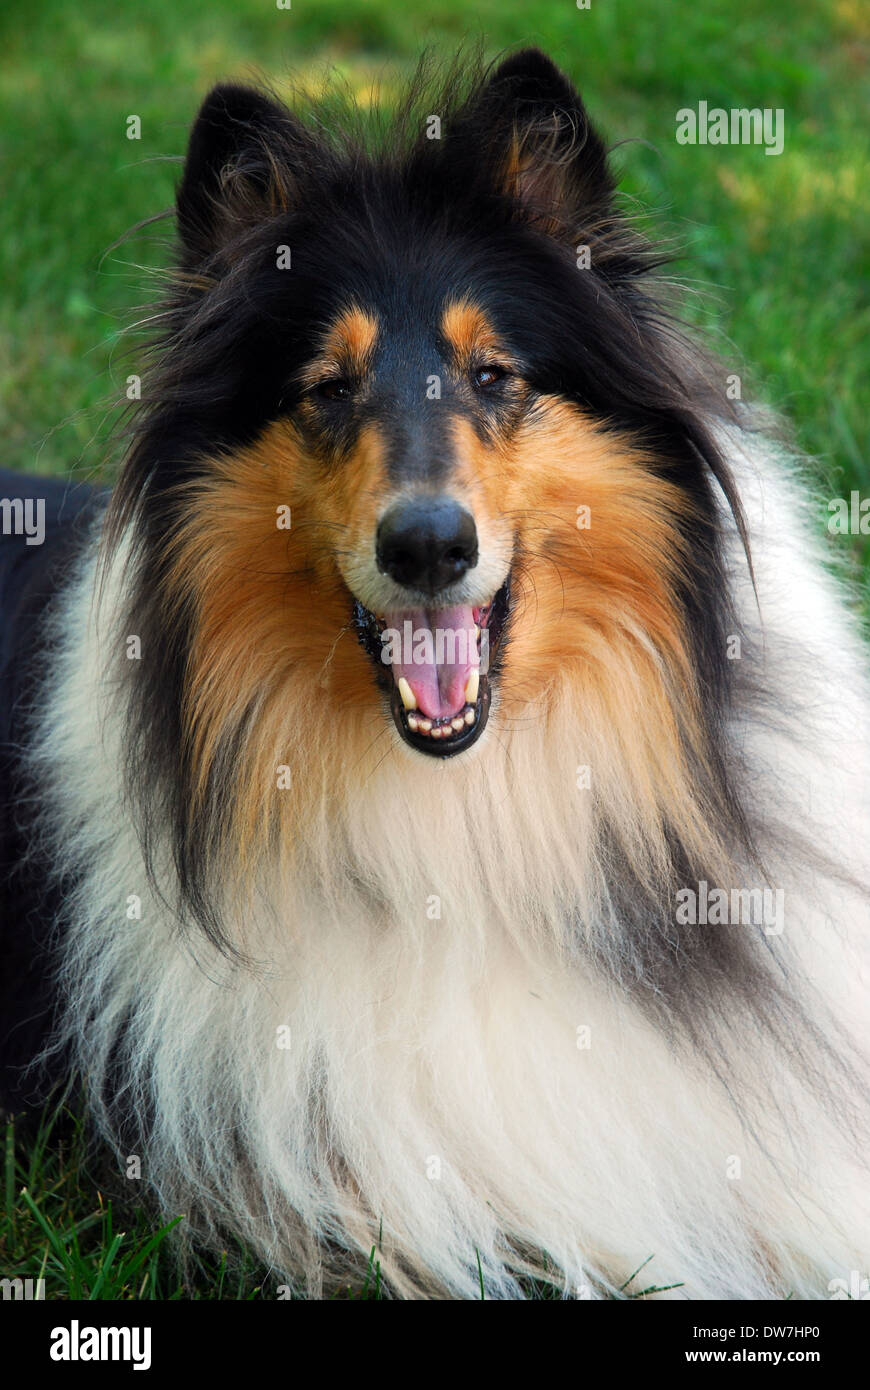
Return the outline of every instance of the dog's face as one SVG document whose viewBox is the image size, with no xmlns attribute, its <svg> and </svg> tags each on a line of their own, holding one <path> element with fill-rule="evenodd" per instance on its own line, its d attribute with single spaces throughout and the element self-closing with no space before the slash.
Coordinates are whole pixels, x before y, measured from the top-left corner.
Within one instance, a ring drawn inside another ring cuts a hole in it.
<svg viewBox="0 0 870 1390">
<path fill-rule="evenodd" d="M 244 744 L 262 785 L 290 743 L 342 735 L 350 752 L 453 758 L 477 744 L 489 723 L 505 733 L 541 719 L 562 689 L 649 779 L 691 743 L 670 707 L 675 699 L 690 722 L 697 696 L 693 659 L 710 652 L 710 689 L 718 664 L 721 582 L 710 480 L 717 461 L 640 280 L 651 259 L 615 211 L 605 153 L 572 86 L 541 54 L 511 58 L 434 128 L 425 117 L 377 155 L 364 154 L 351 136 L 332 139 L 263 96 L 240 88 L 216 88 L 198 116 L 177 201 L 183 260 L 150 409 L 119 489 L 120 510 L 139 517 L 142 626 L 151 612 L 163 666 L 149 717 L 168 746 L 183 746 L 187 777 L 200 793 Z"/>
<path fill-rule="evenodd" d="M 517 544 L 516 519 L 507 514 L 499 459 L 508 458 L 521 423 L 533 407 L 533 394 L 516 351 L 468 289 L 474 278 L 470 266 L 456 274 L 461 242 L 445 239 L 442 275 L 428 257 L 422 232 L 423 255 L 396 246 L 385 294 L 377 291 L 382 278 L 371 263 L 352 300 L 339 293 L 326 310 L 327 326 L 316 335 L 297 378 L 302 389 L 287 423 L 277 427 L 276 442 L 280 452 L 291 427 L 299 466 L 297 499 L 317 528 L 315 560 L 337 572 L 347 589 L 341 625 L 352 622 L 375 681 L 371 696 L 385 695 L 397 729 L 408 743 L 426 754 L 458 753 L 476 741 L 489 715 L 492 666 L 509 606 L 509 578 Z M 381 261 L 387 251 L 389 227 L 374 242 Z"/>
</svg>

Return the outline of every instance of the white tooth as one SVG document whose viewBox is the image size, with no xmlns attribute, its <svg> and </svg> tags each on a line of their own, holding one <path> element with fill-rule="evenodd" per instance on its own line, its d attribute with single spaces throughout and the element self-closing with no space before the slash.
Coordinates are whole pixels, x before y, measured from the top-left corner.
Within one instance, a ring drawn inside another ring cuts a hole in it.
<svg viewBox="0 0 870 1390">
<path fill-rule="evenodd" d="M 475 667 L 470 674 L 465 689 L 465 700 L 469 705 L 474 705 L 478 697 L 479 687 L 479 670 Z"/>
<path fill-rule="evenodd" d="M 442 737 L 442 731 L 440 727 L 436 727 L 431 729 L 431 738 L 438 739 Z"/>
<path fill-rule="evenodd" d="M 401 677 L 398 682 L 398 688 L 405 710 L 413 710 L 417 708 L 417 702 L 413 692 L 406 678 Z"/>
<path fill-rule="evenodd" d="M 469 709 L 465 711 L 464 720 L 465 725 L 470 726 L 475 722 L 476 715 L 474 709 Z"/>
<path fill-rule="evenodd" d="M 462 717 L 456 717 L 451 720 L 452 728 L 458 732 L 463 729 L 465 721 Z"/>
<path fill-rule="evenodd" d="M 423 732 L 428 734 L 432 728 L 432 721 L 427 718 L 419 721 L 419 729 Z"/>
<path fill-rule="evenodd" d="M 412 714 L 407 715 L 407 723 L 410 730 L 417 731 L 418 729 L 418 719 Z"/>
<path fill-rule="evenodd" d="M 446 738 L 452 737 L 453 733 L 453 730 L 450 724 L 446 724 L 441 727 L 441 737 Z"/>
</svg>

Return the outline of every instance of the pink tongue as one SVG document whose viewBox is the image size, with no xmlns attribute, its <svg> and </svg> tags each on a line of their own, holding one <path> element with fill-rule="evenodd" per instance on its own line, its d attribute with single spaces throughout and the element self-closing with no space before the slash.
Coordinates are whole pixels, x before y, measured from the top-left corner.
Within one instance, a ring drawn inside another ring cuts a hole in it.
<svg viewBox="0 0 870 1390">
<path fill-rule="evenodd" d="M 385 614 L 386 629 L 383 655 L 390 663 L 396 684 L 404 676 L 413 691 L 419 710 L 428 718 L 436 719 L 456 716 L 465 704 L 465 690 L 471 670 L 480 666 L 472 607 L 458 606 L 453 608 L 429 612 L 423 609 L 393 610 Z"/>
</svg>

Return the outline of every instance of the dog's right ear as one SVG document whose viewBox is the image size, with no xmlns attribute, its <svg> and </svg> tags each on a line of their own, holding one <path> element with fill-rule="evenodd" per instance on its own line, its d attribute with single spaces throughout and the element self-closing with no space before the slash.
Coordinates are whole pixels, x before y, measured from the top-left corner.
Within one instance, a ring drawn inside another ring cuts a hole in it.
<svg viewBox="0 0 870 1390">
<path fill-rule="evenodd" d="M 184 170 L 176 200 L 177 223 L 186 267 L 200 267 L 223 249 L 233 235 L 262 217 L 289 209 L 294 193 L 293 167 L 297 165 L 301 148 L 310 138 L 285 106 L 255 89 L 233 84 L 217 85 L 202 104 L 192 128 Z"/>
</svg>

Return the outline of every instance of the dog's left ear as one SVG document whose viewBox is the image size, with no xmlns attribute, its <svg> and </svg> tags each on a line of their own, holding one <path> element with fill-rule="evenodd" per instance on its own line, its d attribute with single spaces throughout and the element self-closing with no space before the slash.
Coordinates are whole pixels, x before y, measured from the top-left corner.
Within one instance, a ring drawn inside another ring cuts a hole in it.
<svg viewBox="0 0 870 1390">
<path fill-rule="evenodd" d="M 468 151 L 485 160 L 491 182 L 503 193 L 514 198 L 525 215 L 551 232 L 572 231 L 577 219 L 608 207 L 616 185 L 608 168 L 606 147 L 590 121 L 582 101 L 572 83 L 541 50 L 528 48 L 507 59 L 495 69 L 455 131 Z"/>
</svg>

